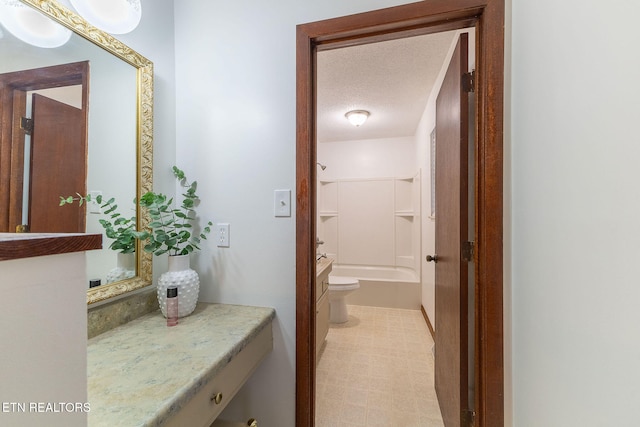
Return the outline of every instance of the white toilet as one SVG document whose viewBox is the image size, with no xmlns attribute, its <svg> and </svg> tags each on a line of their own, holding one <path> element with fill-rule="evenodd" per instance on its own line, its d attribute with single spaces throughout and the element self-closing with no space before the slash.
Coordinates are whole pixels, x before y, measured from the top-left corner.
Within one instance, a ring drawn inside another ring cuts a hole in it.
<svg viewBox="0 0 640 427">
<path fill-rule="evenodd" d="M 330 313 L 330 323 L 344 323 L 348 321 L 348 314 L 345 299 L 345 297 L 360 287 L 358 278 L 329 275 L 329 284 L 328 289 L 329 293 Z"/>
</svg>

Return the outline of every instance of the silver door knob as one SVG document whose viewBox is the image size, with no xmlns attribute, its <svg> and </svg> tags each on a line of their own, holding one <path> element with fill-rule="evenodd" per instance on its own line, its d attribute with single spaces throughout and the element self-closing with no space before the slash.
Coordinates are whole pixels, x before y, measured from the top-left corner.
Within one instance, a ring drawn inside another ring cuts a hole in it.
<svg viewBox="0 0 640 427">
<path fill-rule="evenodd" d="M 438 259 L 438 256 L 436 255 L 427 255 L 426 257 L 426 261 L 428 262 L 432 262 L 437 263 Z"/>
</svg>

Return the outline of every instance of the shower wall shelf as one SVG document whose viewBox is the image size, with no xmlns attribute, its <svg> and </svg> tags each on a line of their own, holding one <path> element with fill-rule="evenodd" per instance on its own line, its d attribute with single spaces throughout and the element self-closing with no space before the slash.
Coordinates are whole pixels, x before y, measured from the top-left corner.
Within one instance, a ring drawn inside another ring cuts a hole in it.
<svg viewBox="0 0 640 427">
<path fill-rule="evenodd" d="M 321 251 L 334 259 L 339 264 L 347 264 L 410 268 L 419 273 L 421 223 L 420 218 L 420 194 L 421 176 L 419 171 L 412 176 L 396 177 L 375 177 L 363 179 L 318 180 L 318 236 L 325 242 Z"/>
</svg>

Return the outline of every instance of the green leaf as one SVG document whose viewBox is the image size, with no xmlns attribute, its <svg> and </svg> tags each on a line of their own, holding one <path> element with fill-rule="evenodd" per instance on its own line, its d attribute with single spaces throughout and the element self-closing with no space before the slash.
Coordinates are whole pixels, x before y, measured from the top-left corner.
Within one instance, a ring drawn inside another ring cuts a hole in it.
<svg viewBox="0 0 640 427">
<path fill-rule="evenodd" d="M 185 179 L 185 175 L 184 172 L 175 166 L 173 166 L 172 169 L 173 173 L 176 178 L 180 180 Z"/>
<path fill-rule="evenodd" d="M 145 240 L 149 238 L 150 236 L 150 234 L 146 231 L 138 232 L 140 231 L 133 231 L 132 233 L 135 238 L 141 240 Z"/>
</svg>

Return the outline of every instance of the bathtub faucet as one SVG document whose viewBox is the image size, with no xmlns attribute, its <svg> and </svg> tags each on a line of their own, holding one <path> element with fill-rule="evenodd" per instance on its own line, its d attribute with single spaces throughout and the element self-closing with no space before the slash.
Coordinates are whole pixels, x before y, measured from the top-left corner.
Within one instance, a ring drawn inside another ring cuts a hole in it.
<svg viewBox="0 0 640 427">
<path fill-rule="evenodd" d="M 316 250 L 320 245 L 324 244 L 324 241 L 321 241 L 317 236 L 316 241 Z"/>
<path fill-rule="evenodd" d="M 320 254 L 316 254 L 316 261 L 318 261 L 323 258 L 327 258 L 327 257 L 326 253 L 322 254 L 321 252 Z"/>
</svg>

